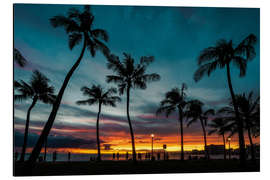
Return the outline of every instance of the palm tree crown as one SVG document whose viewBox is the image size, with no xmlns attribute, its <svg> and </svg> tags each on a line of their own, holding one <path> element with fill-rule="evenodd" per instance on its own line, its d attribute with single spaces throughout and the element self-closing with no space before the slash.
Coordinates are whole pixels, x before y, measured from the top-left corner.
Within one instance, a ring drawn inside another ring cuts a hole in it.
<svg viewBox="0 0 270 180">
<path fill-rule="evenodd" d="M 113 70 L 117 75 L 111 75 L 107 76 L 107 82 L 110 83 L 112 82 L 117 84 L 118 85 L 119 93 L 121 96 L 128 88 L 130 89 L 131 88 L 135 89 L 137 88 L 142 89 L 146 89 L 147 87 L 147 83 L 149 82 L 156 81 L 160 80 L 160 76 L 158 74 L 154 73 L 150 74 L 146 74 L 146 69 L 148 65 L 154 61 L 154 57 L 152 56 L 145 56 L 141 57 L 140 61 L 138 64 L 134 64 L 134 60 L 129 54 L 123 53 L 124 57 L 123 61 L 121 62 L 118 57 L 114 55 L 110 55 L 110 57 L 108 57 L 108 62 L 107 64 L 108 68 Z"/>
<path fill-rule="evenodd" d="M 33 98 L 32 99 L 36 97 L 37 99 L 45 103 L 49 103 L 51 104 L 54 102 L 55 98 L 54 91 L 54 87 L 48 84 L 50 80 L 45 76 L 43 74 L 36 70 L 37 71 L 34 71 L 30 81 L 29 84 L 22 80 L 18 81 L 15 81 L 14 86 L 15 90 L 16 90 L 20 93 L 15 95 L 15 100 L 20 101 L 25 100 L 29 98 Z"/>
<path fill-rule="evenodd" d="M 187 103 L 186 98 L 186 94 L 183 90 L 186 89 L 186 85 L 184 83 L 182 86 L 182 90 L 178 89 L 180 88 L 174 88 L 170 91 L 166 93 L 165 98 L 165 99 L 160 102 L 160 106 L 157 111 L 157 114 L 159 114 L 163 112 L 165 112 L 166 116 L 168 117 L 172 112 L 176 111 L 177 108 L 181 108 L 183 110 L 185 106 Z"/>
<path fill-rule="evenodd" d="M 108 105 L 114 107 L 116 107 L 116 102 L 120 102 L 121 101 L 120 97 L 112 95 L 118 92 L 116 88 L 111 88 L 106 91 L 99 85 L 92 85 L 91 89 L 85 86 L 81 88 L 81 91 L 84 93 L 82 94 L 89 97 L 89 99 L 85 100 L 77 101 L 77 104 L 80 105 L 88 105 L 99 104 L 99 103 L 106 106 Z"/>
<path fill-rule="evenodd" d="M 215 46 L 206 48 L 202 51 L 201 52 L 198 58 L 198 62 L 199 68 L 195 73 L 194 75 L 194 79 L 195 81 L 199 81 L 203 76 L 207 74 L 209 76 L 216 68 L 220 68 L 221 69 L 232 62 L 239 68 L 240 72 L 240 77 L 245 76 L 246 72 L 247 62 L 253 59 L 254 59 L 255 55 L 256 55 L 254 45 L 256 43 L 257 39 L 255 35 L 251 34 L 243 40 L 238 46 L 234 47 L 234 45 L 232 41 L 227 41 L 223 39 L 218 41 Z"/>
<path fill-rule="evenodd" d="M 194 123 L 198 121 L 198 120 L 202 121 L 204 126 L 207 126 L 207 122 L 208 122 L 209 115 L 214 115 L 215 113 L 214 109 L 209 109 L 205 111 L 203 111 L 203 105 L 204 105 L 201 101 L 197 100 L 191 100 L 193 101 L 189 101 L 188 108 L 188 109 L 185 114 L 189 121 L 188 120 L 187 126 L 189 126 Z"/>
<path fill-rule="evenodd" d="M 101 41 L 103 41 L 107 42 L 108 40 L 108 36 L 106 31 L 102 29 L 93 29 L 93 25 L 94 17 L 92 13 L 90 11 L 90 6 L 86 5 L 83 12 L 80 12 L 78 9 L 74 8 L 69 9 L 67 16 L 60 15 L 56 16 L 50 19 L 50 21 L 53 27 L 58 27 L 63 26 L 66 31 L 66 32 L 69 36 L 69 48 L 72 50 L 74 46 L 78 45 L 85 37 L 86 45 L 92 56 L 95 56 L 97 50 L 101 50 L 106 56 L 108 54 L 109 50 L 106 45 Z"/>
</svg>

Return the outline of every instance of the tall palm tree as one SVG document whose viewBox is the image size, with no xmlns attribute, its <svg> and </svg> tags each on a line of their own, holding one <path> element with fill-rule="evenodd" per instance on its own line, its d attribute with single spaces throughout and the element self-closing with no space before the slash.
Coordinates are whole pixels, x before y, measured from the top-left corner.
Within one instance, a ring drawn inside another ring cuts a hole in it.
<svg viewBox="0 0 270 180">
<path fill-rule="evenodd" d="M 29 84 L 22 80 L 14 82 L 14 87 L 18 94 L 15 94 L 14 97 L 16 101 L 22 101 L 28 99 L 32 99 L 32 102 L 29 108 L 28 107 L 26 122 L 24 135 L 24 139 L 20 161 L 24 161 L 27 144 L 28 133 L 30 120 L 30 115 L 31 111 L 36 104 L 38 100 L 43 102 L 47 104 L 47 103 L 51 104 L 54 102 L 55 98 L 54 91 L 54 87 L 48 84 L 50 80 L 44 75 L 38 71 L 34 71 L 30 80 Z"/>
<path fill-rule="evenodd" d="M 214 119 L 208 124 L 208 127 L 210 127 L 210 132 L 209 130 L 208 135 L 210 135 L 214 133 L 218 134 L 218 135 L 222 136 L 223 140 L 224 152 L 224 159 L 226 159 L 226 142 L 225 133 L 231 130 L 230 129 L 229 127 L 228 129 L 228 123 L 225 118 L 219 117 L 218 117 Z"/>
<path fill-rule="evenodd" d="M 120 97 L 113 95 L 117 93 L 117 89 L 115 88 L 111 88 L 106 91 L 99 85 L 92 85 L 91 89 L 85 86 L 81 88 L 81 90 L 83 93 L 83 95 L 90 97 L 86 100 L 77 101 L 77 104 L 80 105 L 90 105 L 98 104 L 98 110 L 96 126 L 96 135 L 97 141 L 98 155 L 97 160 L 100 161 L 101 159 L 100 147 L 99 128 L 99 119 L 101 111 L 102 105 L 116 107 L 116 102 L 120 102 L 121 101 Z"/>
<path fill-rule="evenodd" d="M 136 154 L 134 136 L 133 130 L 130 118 L 129 111 L 130 93 L 131 89 L 145 89 L 147 88 L 147 84 L 148 82 L 157 81 L 161 78 L 160 77 L 159 75 L 155 73 L 150 74 L 146 74 L 146 70 L 149 64 L 153 62 L 155 57 L 151 56 L 144 56 L 140 58 L 140 62 L 137 64 L 135 64 L 134 60 L 129 54 L 123 53 L 124 57 L 123 61 L 120 61 L 118 56 L 112 55 L 108 56 L 108 60 L 107 67 L 115 72 L 115 75 L 111 75 L 107 76 L 107 82 L 110 83 L 112 82 L 117 84 L 118 86 L 118 90 L 120 95 L 123 95 L 125 91 L 126 93 L 127 101 L 126 105 L 127 111 L 127 117 L 129 125 L 131 137 L 133 157 L 133 161 L 136 162 Z"/>
<path fill-rule="evenodd" d="M 13 55 L 14 60 L 20 67 L 24 67 L 27 63 L 27 60 L 26 60 L 18 49 L 14 48 Z"/>
<path fill-rule="evenodd" d="M 259 98 L 258 96 L 255 100 L 253 97 L 253 92 L 250 92 L 247 96 L 245 93 L 238 95 L 236 95 L 236 101 L 240 117 L 243 120 L 244 124 L 244 129 L 247 130 L 249 141 L 251 148 L 251 154 L 252 160 L 255 160 L 255 151 L 253 142 L 252 137 L 256 137 L 258 135 L 259 127 L 260 115 L 259 108 L 260 106 L 259 102 Z M 237 126 L 237 122 L 234 117 L 235 113 L 232 102 L 231 101 L 230 106 L 228 106 L 220 109 L 218 113 L 223 113 L 229 115 L 227 118 L 230 119 L 231 125 L 230 123 L 230 127 L 232 131 L 231 135 L 235 134 L 236 132 Z"/>
<path fill-rule="evenodd" d="M 164 111 L 167 117 L 172 113 L 176 111 L 178 111 L 178 115 L 179 119 L 178 118 L 180 125 L 181 143 L 181 160 L 184 160 L 184 143 L 183 138 L 184 140 L 183 129 L 183 121 L 184 111 L 187 104 L 186 95 L 186 93 L 184 92 L 187 88 L 186 84 L 184 83 L 183 82 L 181 89 L 181 90 L 177 88 L 174 88 L 170 91 L 166 93 L 164 100 L 163 99 L 160 103 L 160 106 L 157 111 L 157 114 L 163 113 Z"/>
<path fill-rule="evenodd" d="M 55 101 L 51 112 L 43 130 L 33 150 L 29 160 L 31 164 L 36 161 L 38 157 L 42 147 L 50 131 L 53 124 L 59 108 L 64 92 L 74 72 L 79 65 L 83 57 L 86 47 L 90 52 L 93 58 L 97 52 L 95 51 L 101 50 L 104 55 L 108 54 L 109 50 L 106 46 L 102 41 L 108 42 L 108 36 L 105 30 L 101 29 L 93 29 L 93 25 L 94 17 L 90 10 L 90 6 L 84 6 L 84 10 L 82 12 L 75 8 L 71 8 L 66 16 L 61 15 L 55 16 L 49 20 L 53 27 L 63 27 L 68 35 L 69 37 L 69 47 L 71 50 L 77 45 L 83 42 L 83 46 L 80 55 L 71 68 L 67 74 L 57 96 Z"/>
<path fill-rule="evenodd" d="M 234 109 L 236 113 L 235 115 L 237 120 L 237 124 L 239 140 L 240 153 L 240 157 L 241 165 L 245 166 L 246 155 L 245 154 L 245 146 L 243 130 L 243 121 L 240 119 L 238 109 L 235 98 L 234 90 L 233 89 L 231 79 L 230 68 L 231 62 L 238 67 L 240 71 L 240 77 L 245 76 L 246 72 L 247 62 L 253 59 L 256 55 L 254 46 L 257 40 L 256 36 L 254 34 L 250 34 L 241 42 L 235 46 L 232 41 L 233 40 L 227 41 L 222 39 L 217 42 L 215 46 L 206 48 L 207 49 L 202 50 L 198 58 L 198 63 L 199 67 L 197 71 L 196 71 L 194 75 L 194 79 L 197 83 L 203 76 L 207 74 L 209 76 L 217 68 L 221 69 L 226 68 L 227 78 L 229 88 L 231 96 L 233 103 Z"/>
<path fill-rule="evenodd" d="M 185 117 L 186 115 L 188 121 L 187 126 L 188 127 L 192 124 L 198 121 L 200 121 L 201 126 L 203 131 L 204 143 L 204 147 L 206 158 L 208 159 L 210 158 L 209 153 L 207 149 L 207 143 L 206 128 L 208 119 L 210 115 L 214 115 L 215 113 L 216 112 L 212 109 L 209 109 L 205 111 L 203 111 L 203 105 L 204 105 L 201 101 L 197 100 L 191 100 L 193 101 L 189 101 L 187 110 L 185 114 Z"/>
</svg>

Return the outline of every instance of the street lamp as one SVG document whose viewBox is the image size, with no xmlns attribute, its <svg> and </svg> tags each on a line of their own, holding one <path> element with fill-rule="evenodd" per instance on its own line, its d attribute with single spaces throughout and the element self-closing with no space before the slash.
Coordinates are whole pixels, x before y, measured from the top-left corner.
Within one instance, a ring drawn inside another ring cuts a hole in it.
<svg viewBox="0 0 270 180">
<path fill-rule="evenodd" d="M 153 159 L 153 146 L 154 134 L 151 134 L 152 142 L 152 161 Z"/>
<path fill-rule="evenodd" d="M 230 143 L 231 139 L 230 136 L 227 140 L 229 143 L 229 161 L 231 158 L 231 152 Z"/>
</svg>

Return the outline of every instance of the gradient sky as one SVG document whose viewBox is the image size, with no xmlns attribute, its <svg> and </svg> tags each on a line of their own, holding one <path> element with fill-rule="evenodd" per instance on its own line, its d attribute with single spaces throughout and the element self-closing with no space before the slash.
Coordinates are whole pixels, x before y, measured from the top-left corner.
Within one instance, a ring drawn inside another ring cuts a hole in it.
<svg viewBox="0 0 270 180">
<path fill-rule="evenodd" d="M 228 102 L 229 94 L 225 70 L 217 70 L 209 77 L 204 77 L 200 82 L 195 83 L 192 77 L 197 68 L 196 59 L 200 51 L 204 48 L 214 45 L 216 41 L 222 38 L 238 43 L 249 34 L 254 33 L 259 39 L 260 9 L 250 8 L 206 8 L 172 7 L 115 6 L 92 6 L 91 10 L 95 16 L 94 27 L 107 30 L 109 37 L 108 46 L 113 53 L 122 57 L 123 52 L 129 53 L 137 60 L 142 56 L 154 55 L 156 61 L 149 66 L 148 72 L 155 72 L 161 74 L 161 81 L 149 84 L 147 90 L 132 90 L 131 95 L 130 113 L 135 133 L 137 149 L 150 149 L 150 134 L 155 133 L 155 148 L 162 148 L 162 144 L 168 144 L 168 150 L 179 150 L 178 125 L 176 113 L 167 119 L 163 116 L 156 117 L 155 112 L 166 91 L 174 87 L 179 87 L 184 81 L 188 86 L 187 94 L 191 98 L 197 98 L 205 103 L 205 107 L 218 108 L 223 106 Z M 66 13 L 69 8 L 74 7 L 82 9 L 82 6 L 59 5 L 43 5 L 15 4 L 14 9 L 14 47 L 20 50 L 29 63 L 25 68 L 19 68 L 15 63 L 14 68 L 14 79 L 29 81 L 33 70 L 38 69 L 50 79 L 57 93 L 66 74 L 79 55 L 82 43 L 70 51 L 68 47 L 68 37 L 62 28 L 53 28 L 48 21 L 53 16 Z M 83 86 L 89 86 L 93 84 L 99 84 L 105 87 L 111 87 L 115 84 L 106 84 L 105 77 L 113 73 L 106 68 L 106 58 L 99 53 L 94 59 L 87 52 L 78 68 L 71 79 L 65 93 L 53 127 L 50 133 L 48 145 L 52 148 L 60 148 L 64 151 L 71 148 L 75 152 L 95 152 L 96 143 L 95 138 L 95 124 L 98 106 L 77 106 L 75 101 L 85 99 L 79 89 Z M 112 149 L 117 150 L 131 149 L 130 139 L 125 107 L 126 97 L 122 96 L 122 102 L 115 108 L 103 107 L 100 124 L 101 138 L 103 144 L 111 144 Z M 232 82 L 236 93 L 255 91 L 255 95 L 259 95 L 260 79 L 260 68 L 259 40 L 256 46 L 257 57 L 248 64 L 247 73 L 243 79 L 238 77 L 239 72 L 234 66 L 232 70 Z M 51 110 L 50 106 L 39 102 L 32 110 L 28 145 L 31 150 L 46 121 Z M 27 110 L 32 100 L 28 100 L 22 103 L 15 102 L 14 109 L 15 146 L 21 148 Z M 184 129 L 186 150 L 201 149 L 203 144 L 202 131 L 199 123 Z M 214 135 L 207 138 L 210 144 L 222 144 L 222 139 Z M 234 145 L 238 138 L 233 137 Z M 255 142 L 259 142 L 258 138 Z"/>
</svg>

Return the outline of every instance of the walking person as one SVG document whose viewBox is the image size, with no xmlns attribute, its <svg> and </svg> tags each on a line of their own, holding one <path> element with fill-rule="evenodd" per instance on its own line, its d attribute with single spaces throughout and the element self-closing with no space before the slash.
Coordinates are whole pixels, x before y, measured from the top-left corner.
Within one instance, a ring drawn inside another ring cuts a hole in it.
<svg viewBox="0 0 270 180">
<path fill-rule="evenodd" d="M 128 152 L 126 152 L 126 160 L 128 160 L 129 156 Z"/>
<path fill-rule="evenodd" d="M 68 152 L 68 159 L 69 163 L 71 159 L 71 154 L 72 153 Z"/>
</svg>

